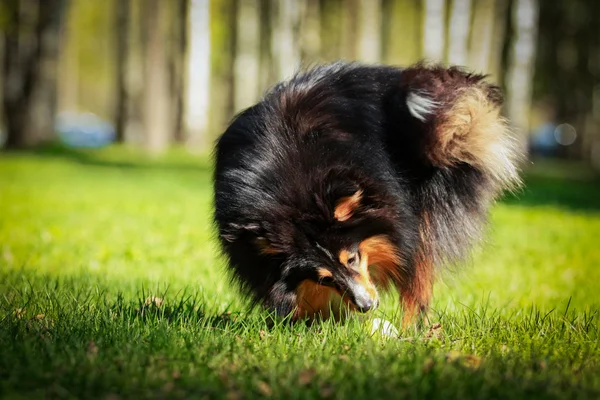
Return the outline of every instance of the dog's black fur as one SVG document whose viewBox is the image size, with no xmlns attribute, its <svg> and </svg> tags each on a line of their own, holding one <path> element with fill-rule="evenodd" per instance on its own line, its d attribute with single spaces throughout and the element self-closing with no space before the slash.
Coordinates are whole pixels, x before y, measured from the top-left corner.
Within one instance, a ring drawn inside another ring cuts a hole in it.
<svg viewBox="0 0 600 400">
<path fill-rule="evenodd" d="M 459 261 L 468 251 L 481 232 L 489 205 L 502 190 L 518 183 L 514 152 L 504 123 L 497 113 L 502 101 L 500 89 L 484 82 L 483 76 L 468 73 L 460 69 L 418 64 L 406 69 L 350 63 L 336 63 L 315 68 L 277 85 L 258 103 L 239 114 L 218 141 L 215 152 L 215 219 L 224 252 L 236 279 L 253 300 L 282 315 L 293 313 L 299 307 L 299 288 L 304 281 L 319 284 L 348 299 L 349 304 L 361 309 L 371 308 L 372 303 L 362 308 L 360 296 L 347 283 L 357 276 L 357 270 L 344 265 L 339 256 L 345 248 L 360 254 L 359 245 L 369 238 L 382 236 L 394 246 L 385 250 L 395 266 L 377 269 L 373 265 L 371 280 L 379 286 L 392 286 L 399 289 L 407 306 L 410 321 L 417 310 L 425 310 L 429 301 L 435 266 Z M 336 207 L 354 194 L 358 202 L 349 203 L 346 214 L 339 216 Z"/>
</svg>

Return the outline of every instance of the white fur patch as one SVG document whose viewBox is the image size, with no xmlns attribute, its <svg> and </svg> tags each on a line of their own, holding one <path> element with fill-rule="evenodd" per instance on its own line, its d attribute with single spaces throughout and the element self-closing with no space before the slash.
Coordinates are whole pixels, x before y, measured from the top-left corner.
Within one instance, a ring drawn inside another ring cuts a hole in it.
<svg viewBox="0 0 600 400">
<path fill-rule="evenodd" d="M 410 92 L 407 97 L 407 106 L 410 113 L 416 118 L 423 122 L 426 120 L 427 116 L 433 113 L 437 106 L 437 103 L 423 94 L 418 93 Z"/>
</svg>

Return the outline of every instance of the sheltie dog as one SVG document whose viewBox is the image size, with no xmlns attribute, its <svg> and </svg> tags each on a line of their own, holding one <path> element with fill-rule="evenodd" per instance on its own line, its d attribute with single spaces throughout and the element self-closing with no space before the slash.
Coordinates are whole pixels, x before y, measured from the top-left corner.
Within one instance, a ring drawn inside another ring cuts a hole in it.
<svg viewBox="0 0 600 400">
<path fill-rule="evenodd" d="M 331 305 L 340 304 L 351 311 L 365 312 L 379 306 L 378 289 L 398 289 L 403 306 L 403 325 L 411 325 L 425 315 L 432 296 L 432 286 L 440 268 L 462 261 L 482 233 L 490 205 L 503 190 L 514 188 L 519 182 L 516 147 L 500 111 L 503 99 L 500 88 L 485 82 L 485 77 L 459 68 L 420 63 L 407 68 L 340 62 L 313 68 L 273 87 L 259 103 L 238 114 L 217 142 L 215 152 L 214 193 L 214 217 L 223 251 L 235 280 L 256 306 L 260 304 L 280 316 L 289 316 L 292 320 L 339 317 Z"/>
</svg>

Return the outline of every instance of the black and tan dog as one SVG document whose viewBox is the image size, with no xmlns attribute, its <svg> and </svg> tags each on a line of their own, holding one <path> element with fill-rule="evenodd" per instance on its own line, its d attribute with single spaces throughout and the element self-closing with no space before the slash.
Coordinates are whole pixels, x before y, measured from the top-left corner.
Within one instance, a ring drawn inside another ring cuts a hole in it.
<svg viewBox="0 0 600 400">
<path fill-rule="evenodd" d="M 484 77 L 458 69 L 419 64 L 405 69 L 349 63 L 337 63 L 315 68 L 277 85 L 257 104 L 239 114 L 218 141 L 215 153 L 215 219 L 223 249 L 235 278 L 256 303 L 294 319 L 328 317 L 331 301 L 342 300 L 353 310 L 365 312 L 378 306 L 378 288 L 397 288 L 404 304 L 404 324 L 409 324 L 426 311 L 432 295 L 432 286 L 439 267 L 461 261 L 483 231 L 489 206 L 501 192 L 519 183 L 514 147 L 505 120 L 499 115 L 503 97 L 498 87 L 485 83 Z"/>
</svg>

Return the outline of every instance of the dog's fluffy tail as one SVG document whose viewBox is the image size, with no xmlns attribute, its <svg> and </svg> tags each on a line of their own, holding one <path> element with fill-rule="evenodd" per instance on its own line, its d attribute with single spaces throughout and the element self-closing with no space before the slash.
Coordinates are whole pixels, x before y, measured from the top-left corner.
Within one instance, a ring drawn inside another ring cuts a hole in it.
<svg viewBox="0 0 600 400">
<path fill-rule="evenodd" d="M 483 75 L 471 74 L 457 67 L 428 66 L 424 64 L 418 64 L 403 71 L 401 79 L 401 90 L 405 95 L 406 110 L 413 120 L 412 124 L 421 136 L 421 158 L 435 167 L 450 167 L 460 164 L 467 164 L 480 171 L 490 178 L 498 189 L 512 189 L 519 184 L 518 164 L 519 152 L 506 120 L 501 116 L 502 94 L 499 88 L 486 82 Z"/>
</svg>

